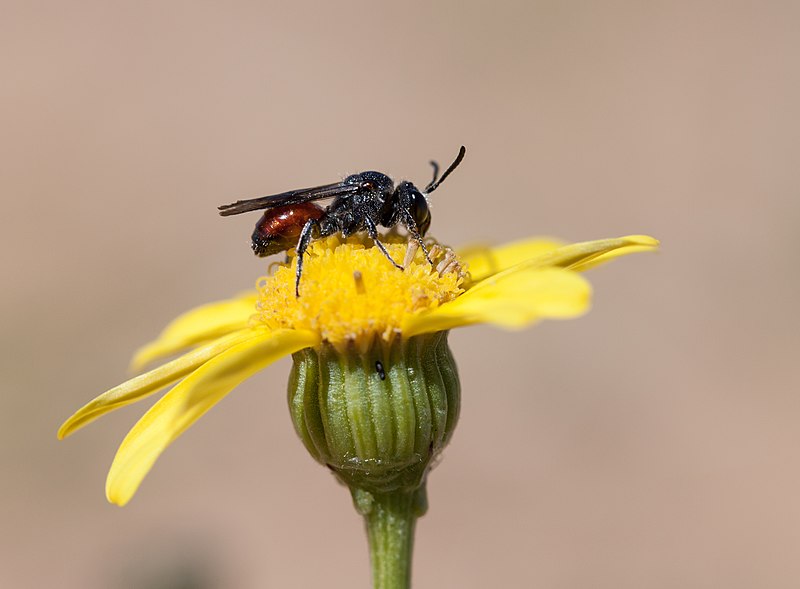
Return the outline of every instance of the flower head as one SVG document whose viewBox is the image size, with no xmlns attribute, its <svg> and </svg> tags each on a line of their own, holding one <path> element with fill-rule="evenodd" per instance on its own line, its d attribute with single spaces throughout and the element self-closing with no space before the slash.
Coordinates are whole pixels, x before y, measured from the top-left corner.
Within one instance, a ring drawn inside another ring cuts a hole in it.
<svg viewBox="0 0 800 589">
<path fill-rule="evenodd" d="M 280 265 L 273 274 L 258 281 L 257 313 L 251 321 L 276 329 L 284 328 L 309 330 L 318 333 L 322 340 L 341 348 L 354 343 L 363 349 L 376 336 L 388 341 L 402 330 L 404 320 L 408 317 L 431 310 L 455 300 L 464 292 L 465 273 L 452 250 L 436 245 L 430 251 L 433 264 L 429 264 L 415 242 L 393 235 L 387 236 L 385 247 L 394 259 L 403 260 L 404 271 L 400 271 L 389 264 L 385 256 L 366 237 L 357 235 L 346 239 L 335 236 L 312 243 L 308 250 L 300 289 L 303 296 L 295 297 L 293 266 Z"/>
<path fill-rule="evenodd" d="M 384 238 L 392 258 L 404 261 L 404 271 L 397 270 L 371 242 L 357 236 L 345 239 L 335 236 L 314 242 L 307 251 L 299 298 L 294 293 L 294 263 L 278 266 L 273 274 L 258 281 L 257 291 L 192 310 L 173 321 L 154 342 L 138 351 L 132 364 L 138 369 L 160 358 L 183 352 L 181 356 L 109 390 L 80 409 L 61 426 L 58 435 L 63 438 L 102 415 L 178 383 L 147 411 L 122 442 L 108 475 L 106 493 L 110 502 L 123 505 L 129 501 L 161 452 L 202 415 L 243 381 L 279 358 L 305 350 L 332 350 L 337 354 L 365 354 L 374 345 L 382 346 L 477 323 L 487 323 L 510 329 L 521 329 L 541 319 L 578 317 L 588 309 L 591 289 L 579 272 L 627 253 L 654 249 L 659 242 L 643 235 L 565 245 L 549 240 L 528 240 L 497 248 L 474 248 L 461 254 L 432 243 L 430 264 L 417 248 L 396 235 Z"/>
</svg>

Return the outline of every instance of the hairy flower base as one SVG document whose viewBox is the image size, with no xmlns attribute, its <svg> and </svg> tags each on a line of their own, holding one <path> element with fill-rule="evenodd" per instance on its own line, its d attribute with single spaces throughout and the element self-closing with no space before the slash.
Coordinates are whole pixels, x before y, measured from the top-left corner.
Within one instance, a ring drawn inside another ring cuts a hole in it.
<svg viewBox="0 0 800 589">
<path fill-rule="evenodd" d="M 447 343 L 447 331 L 404 339 L 398 336 L 387 342 L 376 336 L 367 352 L 352 350 L 342 352 L 335 346 L 326 344 L 296 352 L 288 387 L 289 406 L 295 428 L 307 449 L 317 461 L 327 466 L 350 488 L 377 493 L 414 490 L 420 487 L 433 460 L 449 441 L 457 421 L 460 403 L 460 389 L 456 365 Z"/>
</svg>

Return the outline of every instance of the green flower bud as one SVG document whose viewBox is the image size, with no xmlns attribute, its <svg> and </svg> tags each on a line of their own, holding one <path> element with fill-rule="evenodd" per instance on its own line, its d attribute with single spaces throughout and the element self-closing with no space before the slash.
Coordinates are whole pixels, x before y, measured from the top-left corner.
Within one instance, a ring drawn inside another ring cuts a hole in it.
<svg viewBox="0 0 800 589">
<path fill-rule="evenodd" d="M 423 512 L 424 493 L 421 487 L 434 460 L 451 438 L 459 414 L 460 388 L 456 366 L 448 345 L 446 331 L 404 339 L 399 335 L 388 342 L 377 336 L 366 349 L 353 345 L 337 347 L 327 343 L 295 353 L 288 389 L 289 406 L 296 431 L 315 460 L 328 467 L 352 490 L 357 509 L 363 513 L 370 511 L 371 496 L 397 492 L 412 493 L 420 489 L 417 513 Z"/>
</svg>

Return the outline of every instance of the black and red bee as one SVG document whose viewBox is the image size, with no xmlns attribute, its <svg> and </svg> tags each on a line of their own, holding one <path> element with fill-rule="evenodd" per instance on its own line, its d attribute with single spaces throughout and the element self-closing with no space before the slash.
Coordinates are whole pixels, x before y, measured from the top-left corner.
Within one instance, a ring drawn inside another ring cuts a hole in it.
<svg viewBox="0 0 800 589">
<path fill-rule="evenodd" d="M 422 192 L 409 181 L 400 182 L 396 188 L 392 179 L 380 172 L 368 171 L 348 176 L 341 182 L 240 201 L 219 207 L 220 215 L 227 216 L 257 210 L 265 210 L 252 235 L 252 248 L 257 256 L 267 256 L 296 247 L 297 263 L 295 291 L 298 297 L 303 264 L 303 256 L 311 240 L 340 233 L 345 237 L 364 230 L 391 263 L 399 269 L 404 269 L 390 255 L 378 238 L 377 226 L 390 228 L 401 224 L 419 244 L 430 263 L 430 258 L 423 239 L 430 225 L 431 217 L 426 199 L 462 161 L 466 151 L 462 145 L 455 160 L 439 178 L 439 165 L 431 161 L 435 173 L 432 180 Z M 313 201 L 334 199 L 324 208 Z"/>
</svg>

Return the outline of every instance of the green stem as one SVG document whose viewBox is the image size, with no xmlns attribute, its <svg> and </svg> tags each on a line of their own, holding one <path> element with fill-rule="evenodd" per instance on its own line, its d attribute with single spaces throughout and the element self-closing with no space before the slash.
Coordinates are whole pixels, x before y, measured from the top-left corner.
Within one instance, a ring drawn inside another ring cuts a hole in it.
<svg viewBox="0 0 800 589">
<path fill-rule="evenodd" d="M 359 496 L 354 495 L 359 511 L 364 515 L 368 535 L 373 581 L 373 589 L 408 589 L 411 584 L 411 566 L 415 525 L 416 519 L 425 512 L 425 493 L 424 486 L 416 491 L 398 490 L 390 493 L 376 494 L 361 491 Z"/>
</svg>

